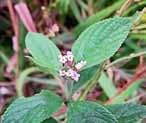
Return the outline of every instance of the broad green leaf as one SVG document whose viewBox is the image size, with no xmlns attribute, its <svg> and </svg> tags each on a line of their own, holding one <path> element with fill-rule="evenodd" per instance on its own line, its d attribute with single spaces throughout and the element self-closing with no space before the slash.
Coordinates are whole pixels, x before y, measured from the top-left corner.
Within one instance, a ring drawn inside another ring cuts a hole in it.
<svg viewBox="0 0 146 123">
<path fill-rule="evenodd" d="M 59 109 L 62 103 L 62 99 L 58 96 L 53 93 L 52 93 L 48 91 L 42 91 L 41 93 L 36 95 L 32 97 L 26 98 L 23 97 L 19 98 L 10 105 L 7 109 L 2 118 L 2 122 L 5 123 L 39 123 L 50 117 L 51 115 Z"/>
<path fill-rule="evenodd" d="M 110 81 L 110 77 L 109 79 L 103 71 L 101 75 L 101 76 L 98 82 L 100 86 L 108 97 L 110 98 L 114 96 L 117 92 L 116 88 L 113 83 L 111 79 Z"/>
<path fill-rule="evenodd" d="M 87 65 L 84 67 L 88 68 L 101 63 L 109 58 L 115 54 L 115 53 L 120 47 L 126 38 L 127 37 L 132 25 L 131 19 L 127 18 L 117 17 L 113 18 L 110 18 L 92 25 L 89 27 L 83 32 L 81 34 L 77 40 L 74 44 L 72 48 L 72 51 L 75 57 L 75 61 L 78 62 L 82 60 L 83 60 L 87 61 Z"/>
<path fill-rule="evenodd" d="M 145 118 L 146 116 L 146 106 L 141 106 L 143 105 L 128 103 L 130 104 L 119 104 L 108 106 L 107 107 L 108 110 L 113 113 L 118 121 L 118 123 L 135 123 L 141 119 Z"/>
<path fill-rule="evenodd" d="M 113 113 L 110 113 L 107 109 L 102 106 L 98 104 L 93 102 L 83 101 L 76 101 L 78 102 L 73 102 L 69 105 L 68 114 L 68 123 L 118 123 L 117 121 L 112 114 Z"/>
<path fill-rule="evenodd" d="M 55 72 L 59 70 L 61 66 L 61 62 L 60 64 L 59 59 L 58 57 L 60 53 L 59 49 L 57 48 L 53 42 L 46 37 L 41 34 L 37 33 L 29 32 L 26 37 L 25 44 L 26 42 L 26 46 L 30 53 L 33 57 L 34 62 L 40 66 L 44 68 L 46 68 L 50 70 L 50 71 L 54 73 Z"/>
<path fill-rule="evenodd" d="M 74 92 L 80 90 L 82 88 L 83 88 L 84 85 L 87 84 L 87 83 L 95 74 L 98 68 L 98 66 L 94 66 L 94 67 L 89 68 L 85 70 L 81 71 L 80 76 L 80 78 L 78 82 L 74 82 L 73 91 Z"/>
<path fill-rule="evenodd" d="M 58 123 L 55 119 L 51 117 L 52 118 L 47 119 L 41 123 Z"/>
</svg>

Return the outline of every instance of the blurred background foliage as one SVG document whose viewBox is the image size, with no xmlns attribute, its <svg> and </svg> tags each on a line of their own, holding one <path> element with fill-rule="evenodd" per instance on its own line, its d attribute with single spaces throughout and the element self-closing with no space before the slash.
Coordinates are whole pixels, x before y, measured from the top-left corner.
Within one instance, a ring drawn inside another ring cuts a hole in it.
<svg viewBox="0 0 146 123">
<path fill-rule="evenodd" d="M 146 48 L 146 0 L 0 0 L 0 115 L 4 111 L 7 106 L 13 99 L 17 97 L 18 93 L 21 93 L 26 96 L 30 96 L 44 88 L 52 90 L 61 95 L 63 95 L 59 87 L 56 79 L 46 73 L 43 73 L 37 68 L 25 57 L 28 53 L 24 43 L 26 35 L 28 31 L 39 32 L 44 34 L 54 41 L 62 52 L 69 50 L 75 40 L 82 31 L 92 24 L 104 19 L 116 16 L 120 16 L 125 17 L 135 16 L 136 20 L 135 24 L 131 30 L 130 34 L 125 42 L 116 54 L 108 61 L 105 70 L 95 88 L 88 93 L 87 99 L 97 101 L 103 103 L 122 103 L 123 101 L 132 102 L 137 102 L 145 104 L 146 100 L 146 93 L 145 95 L 146 83 L 145 79 L 146 71 L 146 64 L 145 60 Z M 76 89 L 80 92 L 84 83 L 85 83 L 95 74 L 94 68 L 87 71 L 83 71 L 81 74 L 86 77 L 82 77 L 80 82 L 75 85 Z"/>
</svg>

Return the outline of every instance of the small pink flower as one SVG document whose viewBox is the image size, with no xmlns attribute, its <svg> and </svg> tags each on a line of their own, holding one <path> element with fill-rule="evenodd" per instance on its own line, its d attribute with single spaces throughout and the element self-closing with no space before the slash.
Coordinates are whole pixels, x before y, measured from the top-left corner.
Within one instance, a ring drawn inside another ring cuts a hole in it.
<svg viewBox="0 0 146 123">
<path fill-rule="evenodd" d="M 65 70 L 60 70 L 59 73 L 60 76 L 65 76 L 66 74 Z"/>
<path fill-rule="evenodd" d="M 71 77 L 73 80 L 78 81 L 80 77 L 80 76 L 81 75 L 76 72 L 74 72 L 74 73 Z"/>
<path fill-rule="evenodd" d="M 62 63 L 66 63 L 67 61 L 67 60 L 66 56 L 59 55 L 59 61 Z"/>
<path fill-rule="evenodd" d="M 66 72 L 66 76 L 71 77 L 73 80 L 78 81 L 80 76 L 80 74 L 79 74 L 75 71 L 71 69 L 70 69 Z"/>
<path fill-rule="evenodd" d="M 57 24 L 55 24 L 51 27 L 54 32 L 59 32 L 59 28 Z"/>
<path fill-rule="evenodd" d="M 71 51 L 67 51 L 66 57 L 68 61 L 72 62 L 74 57 Z"/>
<path fill-rule="evenodd" d="M 80 63 L 77 63 L 75 66 L 76 69 L 79 70 L 83 67 L 82 66 Z"/>
<path fill-rule="evenodd" d="M 75 67 L 78 71 L 79 70 L 88 63 L 85 61 L 81 61 L 75 65 Z"/>
<path fill-rule="evenodd" d="M 0 87 L 0 95 L 5 95 L 10 93 L 8 89 L 5 87 Z"/>
<path fill-rule="evenodd" d="M 71 51 L 67 51 L 67 53 L 65 54 L 69 55 L 73 55 Z"/>
<path fill-rule="evenodd" d="M 64 70 L 60 70 L 59 72 L 60 76 L 69 77 L 75 81 L 78 81 L 80 77 L 80 74 L 78 73 L 81 68 L 86 65 L 87 62 L 86 61 L 82 61 L 78 62 L 80 63 L 74 64 L 73 60 L 74 62 L 74 57 L 71 51 L 67 51 L 66 55 L 59 55 L 59 61 L 64 64 Z M 66 70 L 68 71 L 65 71 Z"/>
<path fill-rule="evenodd" d="M 66 72 L 66 76 L 71 77 L 72 77 L 75 71 L 71 69 L 70 69 Z"/>
</svg>

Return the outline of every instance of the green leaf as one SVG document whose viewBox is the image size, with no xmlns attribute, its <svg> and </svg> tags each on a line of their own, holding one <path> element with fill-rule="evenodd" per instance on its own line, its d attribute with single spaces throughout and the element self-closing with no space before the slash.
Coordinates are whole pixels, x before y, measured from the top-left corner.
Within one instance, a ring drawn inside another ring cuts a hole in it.
<svg viewBox="0 0 146 123">
<path fill-rule="evenodd" d="M 141 119 L 145 118 L 146 116 L 146 106 L 141 106 L 143 105 L 128 103 L 130 104 L 119 104 L 108 106 L 107 107 L 108 110 L 113 113 L 118 121 L 118 123 L 135 123 Z"/>
<path fill-rule="evenodd" d="M 42 91 L 41 93 L 36 95 L 32 97 L 26 98 L 23 97 L 19 98 L 10 105 L 7 109 L 2 118 L 2 122 L 5 123 L 39 123 L 50 117 L 51 115 L 59 109 L 62 103 L 62 99 L 58 96 L 53 93 L 52 93 L 48 91 Z"/>
<path fill-rule="evenodd" d="M 113 113 L 110 113 L 107 109 L 102 106 L 98 104 L 93 102 L 83 101 L 76 101 L 78 102 L 73 102 L 69 105 L 68 118 L 68 123 L 117 123 L 117 121 L 112 114 Z"/>
<path fill-rule="evenodd" d="M 26 37 L 25 44 L 26 42 L 26 46 L 29 51 L 33 57 L 34 62 L 40 66 L 44 68 L 46 68 L 50 70 L 50 71 L 54 73 L 58 71 L 62 65 L 59 61 L 59 60 L 58 56 L 60 55 L 60 51 L 59 50 L 51 40 L 50 40 L 46 37 L 41 34 L 37 33 L 29 32 Z"/>
<path fill-rule="evenodd" d="M 55 119 L 51 117 L 52 118 L 47 119 L 41 123 L 58 123 Z"/>
<path fill-rule="evenodd" d="M 93 66 L 99 64 L 108 59 L 115 54 L 115 53 L 120 47 L 126 38 L 127 37 L 132 25 L 131 19 L 127 18 L 117 17 L 114 18 L 106 19 L 106 20 L 96 23 L 89 27 L 83 32 L 81 34 L 77 40 L 74 44 L 72 48 L 72 51 L 75 57 L 75 61 L 78 62 L 82 60 L 88 61 L 87 62 L 86 69 Z"/>
<path fill-rule="evenodd" d="M 111 79 L 110 81 L 110 77 L 109 79 L 103 71 L 101 75 L 101 76 L 98 82 L 101 87 L 105 93 L 109 98 L 113 97 L 117 92 L 116 87 L 115 87 L 113 82 L 112 81 Z"/>
</svg>

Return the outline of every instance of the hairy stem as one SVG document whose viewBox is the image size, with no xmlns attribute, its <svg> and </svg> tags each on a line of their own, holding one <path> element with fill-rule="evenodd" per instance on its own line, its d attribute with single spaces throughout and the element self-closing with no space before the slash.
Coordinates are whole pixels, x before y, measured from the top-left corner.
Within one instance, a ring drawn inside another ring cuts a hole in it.
<svg viewBox="0 0 146 123">
<path fill-rule="evenodd" d="M 85 89 L 81 94 L 79 98 L 79 100 L 83 100 L 87 98 L 86 97 L 89 91 L 93 89 L 95 86 L 100 77 L 101 73 L 103 69 L 103 63 L 97 70 L 97 72 L 96 72 L 94 77 L 90 80 L 89 81 L 85 88 Z"/>
<path fill-rule="evenodd" d="M 23 85 L 25 84 L 25 80 L 28 75 L 34 72 L 39 71 L 40 71 L 39 68 L 35 67 L 30 67 L 32 68 L 29 68 L 25 70 L 21 73 L 19 77 L 16 81 L 16 90 L 19 97 L 22 96 L 23 96 Z"/>
<path fill-rule="evenodd" d="M 105 69 L 109 69 L 108 68 L 113 66 L 126 60 L 131 60 L 133 58 L 138 57 L 142 55 L 145 55 L 146 54 L 145 50 L 144 52 L 134 53 L 136 54 L 131 54 L 131 55 L 120 58 L 111 63 L 106 66 L 105 65 Z"/>
</svg>

